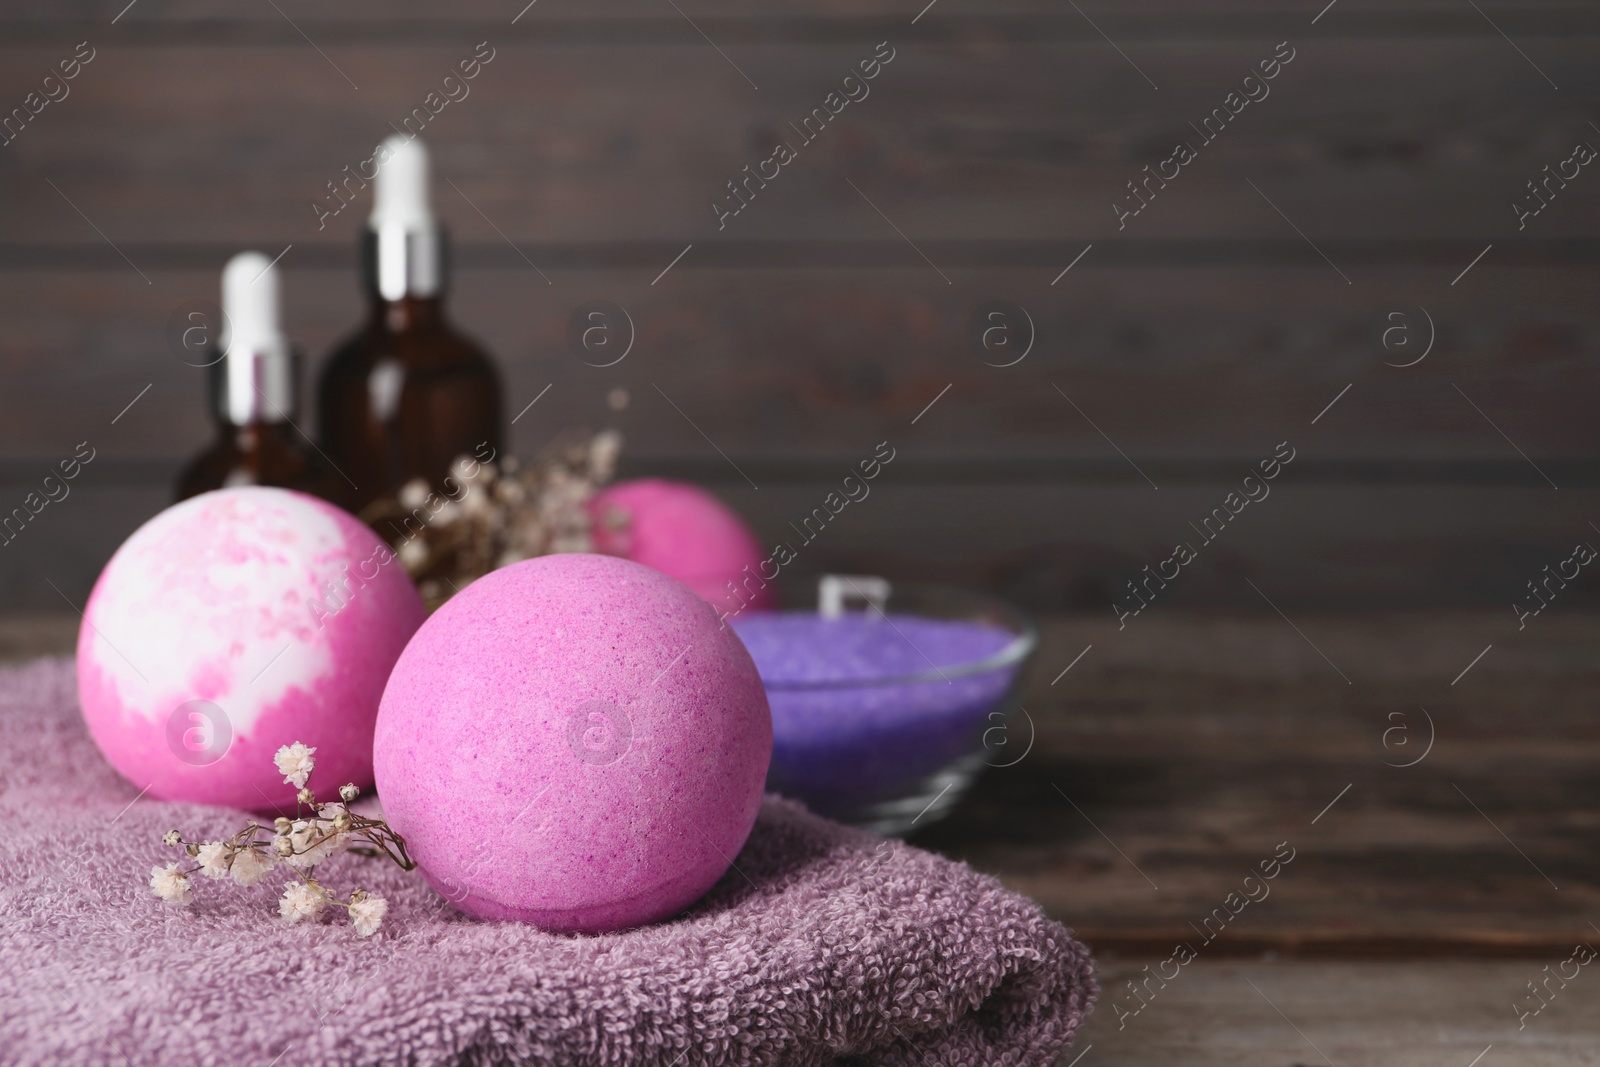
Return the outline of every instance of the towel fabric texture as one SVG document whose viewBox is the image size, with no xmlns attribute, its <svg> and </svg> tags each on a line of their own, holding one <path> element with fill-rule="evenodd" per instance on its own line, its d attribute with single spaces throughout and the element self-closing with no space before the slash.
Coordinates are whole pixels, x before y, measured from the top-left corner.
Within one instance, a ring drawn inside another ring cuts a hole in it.
<svg viewBox="0 0 1600 1067">
<path fill-rule="evenodd" d="M 180 908 L 159 901 L 147 886 L 151 867 L 181 858 L 158 839 L 174 827 L 188 839 L 224 837 L 244 825 L 242 815 L 225 809 L 142 798 L 103 761 L 81 724 L 70 660 L 43 660 L 0 675 L 0 1063 L 137 1067 L 160 1064 L 230 1067 L 501 1064 L 618 1065 L 782 1064 L 1047 1065 L 1058 1062 L 1096 996 L 1089 952 L 1034 903 L 963 865 L 815 817 L 796 804 L 770 796 L 735 867 L 691 910 L 670 921 L 631 931 L 589 937 L 546 934 L 529 925 L 468 920 L 412 873 L 375 859 L 342 855 L 320 870 L 336 891 L 364 888 L 388 898 L 389 914 L 375 936 L 359 938 L 341 912 L 321 923 L 287 924 L 275 907 L 288 874 L 280 869 L 250 889 L 194 875 L 193 904 Z"/>
</svg>

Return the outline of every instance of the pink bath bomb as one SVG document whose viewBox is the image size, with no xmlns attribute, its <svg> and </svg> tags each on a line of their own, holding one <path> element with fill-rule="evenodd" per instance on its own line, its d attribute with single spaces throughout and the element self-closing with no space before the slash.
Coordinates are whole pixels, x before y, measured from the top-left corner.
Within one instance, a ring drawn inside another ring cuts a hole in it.
<svg viewBox="0 0 1600 1067">
<path fill-rule="evenodd" d="M 758 578 L 745 585 L 746 573 L 757 577 L 766 556 L 750 529 L 738 515 L 710 493 L 694 485 L 658 479 L 642 479 L 615 484 L 599 493 L 590 501 L 597 549 L 647 565 L 680 581 L 724 612 L 738 612 L 742 607 L 765 608 L 772 606 L 772 591 Z M 745 590 L 742 600 L 727 588 L 730 582 Z"/>
<path fill-rule="evenodd" d="M 390 551 L 370 529 L 346 512 L 312 497 L 278 488 L 242 487 L 206 493 L 170 507 L 144 524 L 119 548 L 100 576 L 88 601 L 78 642 L 77 671 L 82 712 L 94 740 L 107 759 L 130 783 L 156 797 L 219 804 L 256 811 L 293 810 L 295 790 L 274 767 L 279 747 L 299 740 L 316 749 L 313 785 L 324 800 L 347 781 L 365 787 L 372 783 L 372 738 L 379 702 L 390 668 L 426 614 L 416 589 Z"/>
<path fill-rule="evenodd" d="M 687 587 L 646 566 L 604 555 L 564 554 L 530 560 L 492 572 L 456 594 L 425 623 L 400 657 L 383 697 L 374 746 L 378 793 L 388 819 L 435 888 L 465 913 L 479 918 L 527 921 L 553 931 L 594 932 L 624 928 L 672 916 L 696 900 L 724 874 L 755 822 L 771 752 L 772 730 L 767 699 L 755 666 L 737 636 Z"/>
</svg>

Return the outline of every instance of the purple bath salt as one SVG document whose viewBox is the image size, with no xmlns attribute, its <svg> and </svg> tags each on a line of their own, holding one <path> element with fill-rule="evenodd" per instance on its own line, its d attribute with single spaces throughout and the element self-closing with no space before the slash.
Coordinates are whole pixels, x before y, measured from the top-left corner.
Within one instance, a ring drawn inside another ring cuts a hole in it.
<svg viewBox="0 0 1600 1067">
<path fill-rule="evenodd" d="M 753 658 L 768 693 L 775 739 L 767 787 L 804 801 L 816 812 L 847 819 L 869 804 L 901 796 L 928 776 L 975 752 L 1020 665 L 1012 656 L 984 670 L 1018 635 L 996 625 L 899 614 L 851 614 L 829 619 L 814 612 L 746 614 L 729 620 Z"/>
</svg>

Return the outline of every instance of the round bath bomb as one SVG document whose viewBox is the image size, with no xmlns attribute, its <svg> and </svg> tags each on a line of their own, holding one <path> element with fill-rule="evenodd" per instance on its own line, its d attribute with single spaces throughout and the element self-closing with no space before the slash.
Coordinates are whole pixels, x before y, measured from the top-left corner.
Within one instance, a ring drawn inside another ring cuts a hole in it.
<svg viewBox="0 0 1600 1067">
<path fill-rule="evenodd" d="M 710 493 L 694 485 L 658 479 L 642 479 L 618 483 L 600 492 L 590 502 L 596 548 L 641 563 L 680 581 L 724 612 L 737 612 L 744 608 L 767 608 L 773 604 L 772 592 L 758 576 L 766 556 L 750 529 L 738 515 Z M 739 595 L 729 588 L 730 582 L 739 589 Z"/>
<path fill-rule="evenodd" d="M 640 564 L 605 555 L 565 554 L 532 559 L 492 572 L 456 594 L 426 622 L 399 658 L 384 694 L 375 739 L 375 770 L 385 815 L 436 890 L 474 918 L 527 921 L 553 931 L 597 932 L 633 926 L 678 914 L 715 883 L 740 851 L 756 818 L 771 754 L 772 730 L 767 699 L 755 666 L 739 639 L 704 600 L 675 580 Z"/>
<path fill-rule="evenodd" d="M 239 487 L 202 494 L 169 508 L 145 523 L 120 547 L 99 577 L 86 607 L 76 654 L 81 711 L 100 751 L 129 782 L 157 797 L 211 803 L 258 811 L 293 809 L 295 792 L 274 765 L 276 749 L 298 740 L 317 749 L 313 784 L 325 800 L 344 783 L 371 785 L 373 725 L 388 672 L 426 614 L 416 589 L 384 543 L 358 519 L 323 501 L 281 488 Z"/>
</svg>

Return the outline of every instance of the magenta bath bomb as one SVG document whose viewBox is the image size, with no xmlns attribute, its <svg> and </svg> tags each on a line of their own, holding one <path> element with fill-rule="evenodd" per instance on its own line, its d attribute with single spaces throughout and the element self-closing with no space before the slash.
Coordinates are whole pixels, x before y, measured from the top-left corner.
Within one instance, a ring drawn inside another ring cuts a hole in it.
<svg viewBox="0 0 1600 1067">
<path fill-rule="evenodd" d="M 756 818 L 771 752 L 772 731 L 767 699 L 755 666 L 739 639 L 708 604 L 679 582 L 640 564 L 605 555 L 571 554 L 538 558 L 494 571 L 457 593 L 424 624 L 399 659 L 383 696 L 375 744 L 375 769 L 382 808 L 432 885 L 460 909 L 477 918 L 527 921 L 553 931 L 598 932 L 672 917 L 697 899 L 721 877 L 742 847 Z"/>
<path fill-rule="evenodd" d="M 312 497 L 277 488 L 241 487 L 206 493 L 173 506 L 144 524 L 121 546 L 99 577 L 86 607 L 78 644 L 77 671 L 82 711 L 92 737 L 106 758 L 130 783 L 156 797 L 218 804 L 251 810 L 293 809 L 295 791 L 274 768 L 276 749 L 298 740 L 317 749 L 314 783 L 327 795 L 344 783 L 371 785 L 373 727 L 389 670 L 426 613 L 410 579 L 377 535 L 350 514 Z"/>
<path fill-rule="evenodd" d="M 694 485 L 658 479 L 641 479 L 617 484 L 598 493 L 591 502 L 597 549 L 647 565 L 680 581 L 723 611 L 736 612 L 743 606 L 762 608 L 771 607 L 771 592 L 760 579 L 744 587 L 745 570 L 756 576 L 766 556 L 750 529 L 738 515 L 710 493 Z M 730 582 L 748 590 L 744 602 L 727 589 Z"/>
</svg>

